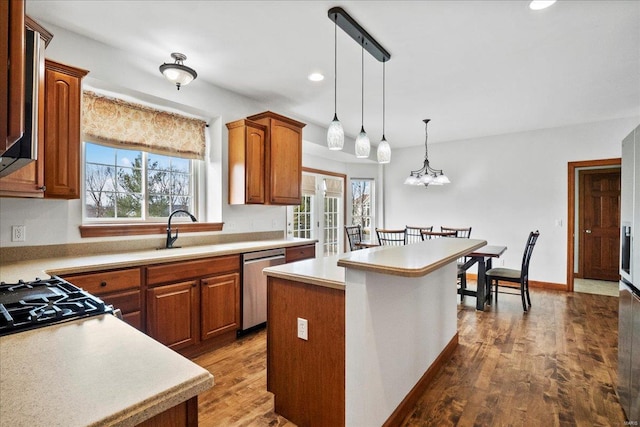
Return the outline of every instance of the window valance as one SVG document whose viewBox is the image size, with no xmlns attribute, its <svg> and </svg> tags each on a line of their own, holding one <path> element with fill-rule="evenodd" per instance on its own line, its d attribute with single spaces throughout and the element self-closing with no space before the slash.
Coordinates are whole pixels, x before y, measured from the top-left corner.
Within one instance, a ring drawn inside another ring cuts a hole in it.
<svg viewBox="0 0 640 427">
<path fill-rule="evenodd" d="M 315 196 L 316 190 L 316 178 L 314 175 L 302 174 L 302 183 L 301 185 L 302 195 L 307 196 Z"/>
<path fill-rule="evenodd" d="M 329 178 L 325 178 L 324 182 L 325 190 L 325 197 L 332 197 L 341 198 L 343 193 L 343 185 L 342 180 Z"/>
<path fill-rule="evenodd" d="M 142 149 L 159 154 L 203 160 L 205 155 L 205 121 L 196 119 L 101 95 L 88 91 L 84 91 L 82 109 L 82 133 L 84 139 L 117 147 L 124 147 Z"/>
</svg>

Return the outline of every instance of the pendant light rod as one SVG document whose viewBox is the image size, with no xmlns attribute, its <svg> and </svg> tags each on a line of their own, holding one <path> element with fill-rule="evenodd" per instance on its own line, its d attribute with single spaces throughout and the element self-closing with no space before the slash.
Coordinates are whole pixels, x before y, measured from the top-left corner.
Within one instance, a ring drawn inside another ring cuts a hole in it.
<svg viewBox="0 0 640 427">
<path fill-rule="evenodd" d="M 334 115 L 337 120 L 337 25 L 338 24 L 334 25 Z"/>
<path fill-rule="evenodd" d="M 363 127 L 364 111 L 364 46 L 362 46 L 361 55 L 361 121 L 362 129 L 364 129 Z"/>
<path fill-rule="evenodd" d="M 391 59 L 391 54 L 381 45 L 343 9 L 340 7 L 334 7 L 328 10 L 328 17 L 333 21 L 351 37 L 366 50 L 376 59 L 381 62 L 385 62 Z"/>
<path fill-rule="evenodd" d="M 382 137 L 384 140 L 385 136 L 385 86 L 385 71 L 386 61 L 382 61 L 383 63 L 383 98 L 382 113 L 383 117 L 382 124 Z"/>
</svg>

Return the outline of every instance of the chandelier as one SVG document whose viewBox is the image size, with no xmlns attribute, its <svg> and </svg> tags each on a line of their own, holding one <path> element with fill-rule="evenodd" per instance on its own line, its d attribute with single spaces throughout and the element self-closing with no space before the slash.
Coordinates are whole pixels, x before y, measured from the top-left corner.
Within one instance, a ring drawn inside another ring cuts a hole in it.
<svg viewBox="0 0 640 427">
<path fill-rule="evenodd" d="M 428 155 L 428 134 L 427 130 L 429 119 L 422 120 L 425 124 L 425 155 L 423 165 L 420 169 L 411 171 L 409 177 L 408 176 L 403 184 L 412 185 L 423 185 L 426 187 L 429 185 L 441 185 L 450 183 L 450 181 L 446 175 L 444 175 L 443 170 L 435 169 L 430 166 Z"/>
</svg>

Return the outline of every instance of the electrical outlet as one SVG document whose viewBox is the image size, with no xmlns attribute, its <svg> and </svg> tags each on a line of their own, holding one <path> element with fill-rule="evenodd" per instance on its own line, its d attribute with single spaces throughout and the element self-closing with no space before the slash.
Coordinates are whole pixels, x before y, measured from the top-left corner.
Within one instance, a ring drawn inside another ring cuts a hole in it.
<svg viewBox="0 0 640 427">
<path fill-rule="evenodd" d="M 305 340 L 308 340 L 308 320 L 306 319 L 301 318 L 297 318 L 297 334 L 298 338 Z"/>
<path fill-rule="evenodd" d="M 13 242 L 25 242 L 26 240 L 26 226 L 22 225 L 11 226 L 12 233 L 11 240 Z"/>
</svg>

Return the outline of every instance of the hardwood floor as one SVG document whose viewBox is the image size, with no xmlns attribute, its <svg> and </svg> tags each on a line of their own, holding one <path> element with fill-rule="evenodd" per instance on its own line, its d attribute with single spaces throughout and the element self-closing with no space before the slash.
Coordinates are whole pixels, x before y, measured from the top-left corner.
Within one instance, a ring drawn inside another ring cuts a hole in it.
<svg viewBox="0 0 640 427">
<path fill-rule="evenodd" d="M 533 306 L 527 315 L 523 313 L 519 296 L 499 295 L 499 302 L 484 312 L 476 312 L 474 298 L 468 297 L 458 307 L 459 344 L 452 359 L 437 376 L 405 422 L 404 426 L 495 426 L 518 425 L 543 426 L 624 426 L 624 416 L 615 393 L 617 362 L 617 326 L 618 298 L 608 296 L 530 289 Z M 200 426 L 294 426 L 289 421 L 273 413 L 273 396 L 266 392 L 266 333 L 261 331 L 220 349 L 198 357 L 194 361 L 212 372 L 216 383 L 214 387 L 199 397 Z"/>
</svg>

